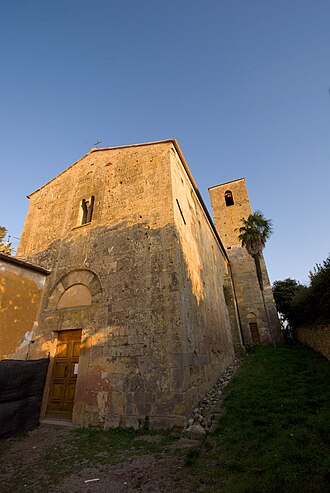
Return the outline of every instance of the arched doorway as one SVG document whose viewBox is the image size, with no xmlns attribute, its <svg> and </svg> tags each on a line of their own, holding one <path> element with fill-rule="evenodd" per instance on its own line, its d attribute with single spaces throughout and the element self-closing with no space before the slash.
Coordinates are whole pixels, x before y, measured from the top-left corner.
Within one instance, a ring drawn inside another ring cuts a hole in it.
<svg viewBox="0 0 330 493">
<path fill-rule="evenodd" d="M 60 326 L 53 329 L 57 338 L 56 347 L 49 384 L 49 390 L 46 417 L 64 420 L 71 420 L 75 401 L 75 391 L 79 368 L 79 360 L 81 348 L 81 341 L 83 324 L 80 322 L 84 321 L 86 312 L 97 298 L 101 292 L 101 286 L 98 277 L 92 271 L 81 269 L 82 270 L 71 271 L 60 279 L 55 285 L 50 296 L 47 307 L 50 312 L 60 312 L 63 316 L 68 313 L 72 312 L 77 314 L 77 326 L 73 323 L 70 327 Z"/>
</svg>

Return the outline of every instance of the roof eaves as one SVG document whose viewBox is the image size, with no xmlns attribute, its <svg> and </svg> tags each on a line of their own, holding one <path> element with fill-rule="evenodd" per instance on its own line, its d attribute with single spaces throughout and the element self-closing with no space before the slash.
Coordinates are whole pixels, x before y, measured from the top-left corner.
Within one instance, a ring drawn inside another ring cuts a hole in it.
<svg viewBox="0 0 330 493">
<path fill-rule="evenodd" d="M 0 260 L 26 268 L 32 270 L 48 275 L 51 273 L 51 270 L 32 264 L 24 260 L 1 253 L 0 254 Z"/>
<path fill-rule="evenodd" d="M 201 195 L 193 177 L 189 168 L 176 139 L 171 139 L 174 145 L 187 174 L 191 182 L 196 194 L 199 201 L 203 209 L 216 238 L 219 242 L 220 248 L 224 255 L 227 261 L 229 261 L 229 259 L 226 251 L 218 233 L 208 210 Z"/>
<path fill-rule="evenodd" d="M 237 178 L 239 179 L 232 180 L 216 185 L 213 186 L 208 188 L 208 190 L 212 190 L 211 189 L 219 187 L 224 185 L 228 185 L 228 184 L 244 180 L 245 182 L 245 178 Z"/>
</svg>

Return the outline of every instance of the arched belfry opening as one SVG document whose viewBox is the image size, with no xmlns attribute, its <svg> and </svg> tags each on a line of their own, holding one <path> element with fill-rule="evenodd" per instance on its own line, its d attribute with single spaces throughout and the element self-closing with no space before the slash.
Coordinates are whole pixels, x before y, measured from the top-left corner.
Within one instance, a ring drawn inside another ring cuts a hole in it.
<svg viewBox="0 0 330 493">
<path fill-rule="evenodd" d="M 226 206 L 230 206 L 234 205 L 234 201 L 232 192 L 229 190 L 228 189 L 225 193 L 225 202 Z"/>
</svg>

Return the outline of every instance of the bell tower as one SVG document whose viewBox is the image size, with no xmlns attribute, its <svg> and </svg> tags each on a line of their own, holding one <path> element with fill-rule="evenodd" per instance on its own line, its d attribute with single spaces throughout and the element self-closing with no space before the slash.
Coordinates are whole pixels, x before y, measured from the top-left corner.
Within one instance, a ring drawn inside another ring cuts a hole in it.
<svg viewBox="0 0 330 493">
<path fill-rule="evenodd" d="M 229 182 L 213 187 L 209 189 L 211 200 L 214 220 L 216 228 L 226 249 L 229 249 L 234 246 L 240 246 L 240 243 L 236 229 L 242 225 L 241 221 L 242 217 L 247 218 L 252 212 L 247 190 L 245 179 L 243 178 Z"/>
<path fill-rule="evenodd" d="M 264 305 L 256 273 L 254 261 L 238 238 L 238 228 L 242 226 L 242 218 L 247 218 L 252 212 L 245 179 L 242 178 L 209 188 L 215 226 L 228 255 L 236 297 L 243 336 L 245 345 L 267 344 L 271 342 L 271 338 L 268 321 L 271 325 L 276 342 L 281 342 L 281 331 L 271 287 L 263 255 L 261 257 L 261 265 L 264 284 L 264 291 L 265 305 Z"/>
</svg>

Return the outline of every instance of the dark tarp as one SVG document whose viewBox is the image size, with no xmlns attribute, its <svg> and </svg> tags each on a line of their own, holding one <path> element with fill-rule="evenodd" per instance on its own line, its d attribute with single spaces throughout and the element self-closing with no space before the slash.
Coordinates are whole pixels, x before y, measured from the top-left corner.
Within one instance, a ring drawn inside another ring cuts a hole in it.
<svg viewBox="0 0 330 493">
<path fill-rule="evenodd" d="M 16 434 L 39 426 L 39 420 L 41 403 L 49 362 L 49 358 L 28 361 L 14 360 L 4 360 L 0 361 L 0 438 L 6 438 Z"/>
</svg>

